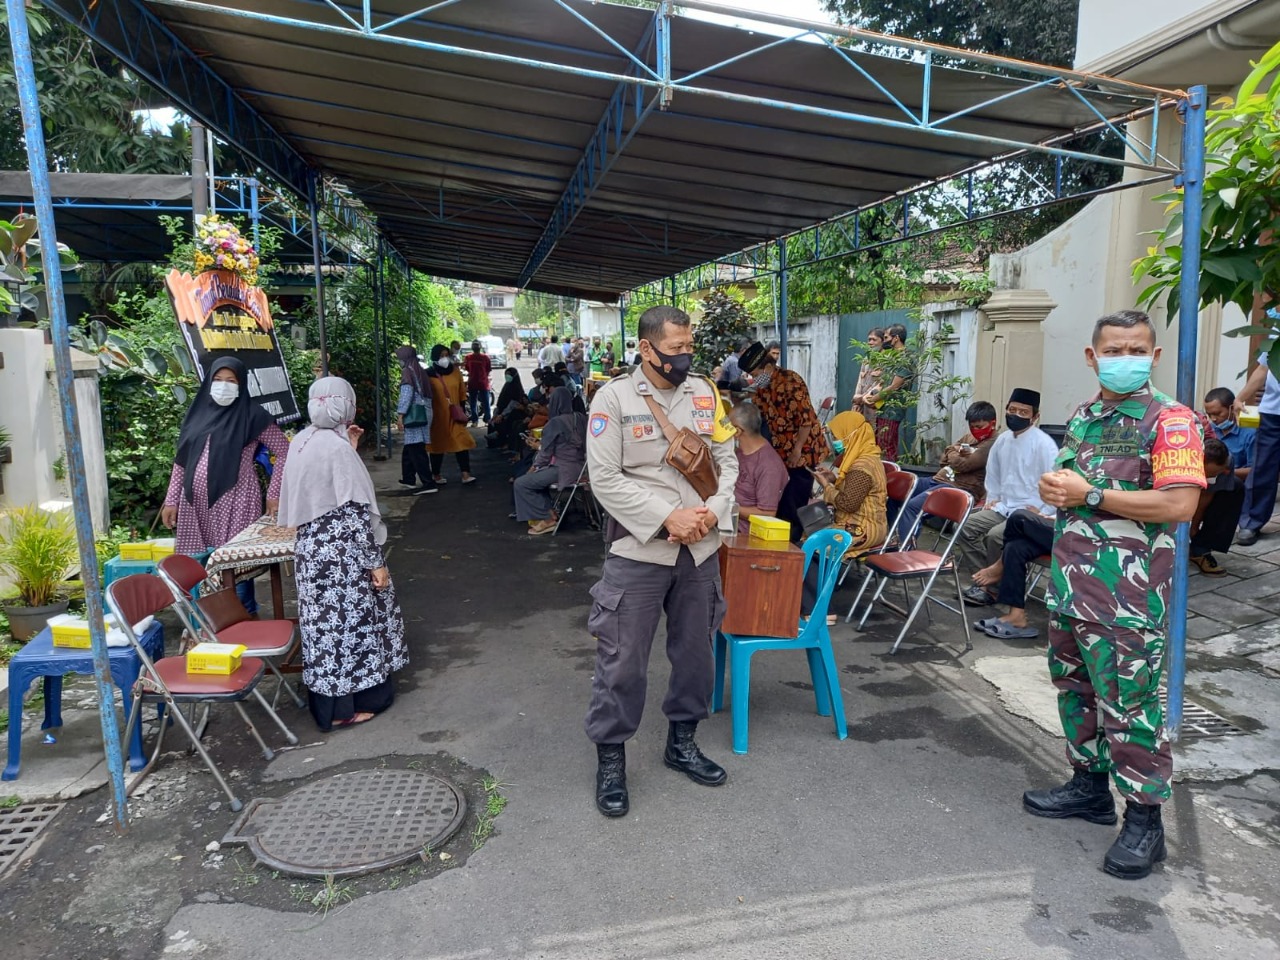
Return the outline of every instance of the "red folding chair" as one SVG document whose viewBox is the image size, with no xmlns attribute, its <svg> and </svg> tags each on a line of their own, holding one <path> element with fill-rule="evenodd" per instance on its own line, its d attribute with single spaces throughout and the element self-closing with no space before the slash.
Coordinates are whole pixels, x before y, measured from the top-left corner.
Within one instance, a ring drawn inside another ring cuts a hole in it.
<svg viewBox="0 0 1280 960">
<path fill-rule="evenodd" d="M 107 603 L 138 657 L 142 666 L 133 693 L 133 706 L 127 723 L 123 742 L 127 744 L 145 703 L 164 703 L 170 718 L 182 728 L 236 811 L 242 806 L 202 744 L 195 730 L 179 708 L 183 704 L 201 704 L 232 703 L 269 761 L 275 754 L 265 743 L 240 702 L 254 697 L 293 745 L 299 741 L 256 688 L 264 673 L 264 661 L 254 657 L 243 657 L 237 671 L 228 676 L 188 674 L 186 654 L 153 661 L 133 631 L 132 625 L 176 605 L 170 587 L 153 574 L 135 574 L 113 582 L 107 588 Z M 151 757 L 135 783 L 150 770 L 160 755 L 167 723 L 162 718 Z"/>
<path fill-rule="evenodd" d="M 899 505 L 889 522 L 884 539 L 873 551 L 848 559 L 838 585 L 842 585 L 850 569 L 864 561 L 868 555 L 887 552 L 894 540 L 895 534 L 908 502 L 914 494 L 918 481 L 917 475 L 907 471 L 898 471 L 888 475 L 886 479 L 887 500 L 896 501 Z M 845 618 L 846 623 L 851 621 L 856 605 L 856 600 Z"/>
<path fill-rule="evenodd" d="M 921 512 L 902 542 L 913 539 L 925 517 L 934 516 L 952 525 L 952 530 L 940 552 L 919 549 L 875 554 L 864 558 L 867 574 L 853 606 L 854 610 L 873 578 L 880 581 L 859 622 L 858 629 L 862 630 L 871 611 L 877 601 L 907 618 L 890 651 L 896 652 L 915 618 L 926 602 L 931 602 L 951 611 L 960 618 L 966 638 L 966 652 L 972 648 L 968 619 L 965 615 L 958 565 L 953 558 L 955 546 L 972 510 L 973 498 L 969 493 L 954 487 L 935 487 L 928 493 Z M 882 597 L 888 583 L 895 581 L 903 583 L 905 596 L 911 601 L 905 585 L 912 580 L 922 581 L 921 593 L 909 612 Z M 942 573 L 950 574 L 956 593 L 956 607 L 932 596 L 929 591 Z"/>
<path fill-rule="evenodd" d="M 887 477 L 897 473 L 903 472 L 910 473 L 909 471 L 902 471 L 898 464 L 895 462 L 882 459 L 881 462 Z"/>
<path fill-rule="evenodd" d="M 836 399 L 834 396 L 828 396 L 821 401 L 818 410 L 818 418 L 821 426 L 825 426 L 833 415 Z"/>
<path fill-rule="evenodd" d="M 286 619 L 274 620 L 255 620 L 247 618 L 217 630 L 200 603 L 192 600 L 192 591 L 206 580 L 206 569 L 194 558 L 180 554 L 174 554 L 162 559 L 158 565 L 158 573 L 170 589 L 176 602 L 176 610 L 193 643 L 204 641 L 244 645 L 250 655 L 264 660 L 267 667 L 280 681 L 271 705 L 275 708 L 281 690 L 287 690 L 298 707 L 304 707 L 305 701 L 299 690 L 289 684 L 280 668 L 293 654 L 301 643 L 296 621 Z"/>
</svg>

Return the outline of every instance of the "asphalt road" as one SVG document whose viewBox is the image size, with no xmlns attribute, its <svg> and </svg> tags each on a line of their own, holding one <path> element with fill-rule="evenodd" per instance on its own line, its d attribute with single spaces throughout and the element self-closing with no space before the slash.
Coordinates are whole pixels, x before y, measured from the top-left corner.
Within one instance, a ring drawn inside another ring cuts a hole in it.
<svg viewBox="0 0 1280 960">
<path fill-rule="evenodd" d="M 463 488 L 450 462 L 441 493 L 396 504 L 412 511 L 394 527 L 391 566 L 406 616 L 413 658 L 393 710 L 374 722 L 330 737 L 322 748 L 284 753 L 262 773 L 269 788 L 377 756 L 443 753 L 500 777 L 510 802 L 496 822 L 496 835 L 461 867 L 359 897 L 319 918 L 286 911 L 261 895 L 271 878 L 235 898 L 199 896 L 190 887 L 168 899 L 155 951 L 238 958 L 390 960 L 593 960 L 597 958 L 966 960 L 973 958 L 1108 960 L 1123 958 L 1274 960 L 1280 956 L 1277 848 L 1223 826 L 1181 785 L 1167 813 L 1170 859 L 1146 881 L 1126 882 L 1103 875 L 1099 864 L 1116 828 L 1033 819 L 1020 810 L 1021 791 L 1065 778 L 1060 742 L 1001 707 L 991 686 L 969 669 L 945 614 L 935 614 L 935 633 L 887 657 L 892 623 L 875 620 L 863 635 L 842 624 L 834 632 L 851 735 L 842 742 L 815 709 L 804 657 L 782 653 L 757 655 L 753 668 L 750 754 L 731 754 L 729 715 L 721 713 L 701 726 L 698 740 L 730 773 L 723 789 L 703 788 L 661 766 L 665 728 L 660 706 L 667 669 L 660 641 L 654 649 L 646 719 L 628 751 L 633 813 L 608 821 L 593 806 L 594 751 L 581 732 L 595 649 L 585 630 L 588 594 L 604 554 L 600 536 L 577 523 L 553 538 L 529 538 L 507 517 L 509 490 L 500 461 L 483 451 L 476 456 L 477 484 Z M 123 859 L 128 848 L 113 842 L 114 868 L 83 878 L 85 889 L 146 874 L 147 863 Z M 104 917 L 104 943 L 125 934 Z"/>
</svg>

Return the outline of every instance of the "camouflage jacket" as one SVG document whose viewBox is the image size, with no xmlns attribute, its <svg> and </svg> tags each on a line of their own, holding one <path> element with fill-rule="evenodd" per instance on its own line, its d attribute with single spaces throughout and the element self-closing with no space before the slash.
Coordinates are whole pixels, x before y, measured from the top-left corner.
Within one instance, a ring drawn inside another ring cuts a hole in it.
<svg viewBox="0 0 1280 960">
<path fill-rule="evenodd" d="M 1173 574 L 1174 537 L 1172 525 L 1135 521 L 1083 506 L 1058 511 L 1047 607 L 1063 616 L 1138 630 L 1161 630 L 1165 623 L 1168 594 Z M 1068 426 L 1063 448 L 1056 459 L 1057 467 L 1076 471 L 1097 488 L 1134 491 L 1189 485 L 1206 487 L 1200 423 L 1190 410 L 1148 386 L 1116 403 L 1103 401 L 1099 394 L 1079 407 Z"/>
</svg>

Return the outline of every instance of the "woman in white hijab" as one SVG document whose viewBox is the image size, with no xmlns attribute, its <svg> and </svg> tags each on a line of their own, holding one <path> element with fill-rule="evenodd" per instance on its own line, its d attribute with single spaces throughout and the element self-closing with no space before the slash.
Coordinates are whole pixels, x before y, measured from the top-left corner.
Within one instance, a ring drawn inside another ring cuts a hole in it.
<svg viewBox="0 0 1280 960">
<path fill-rule="evenodd" d="M 369 474 L 355 449 L 363 430 L 353 425 L 356 408 L 354 391 L 348 382 L 335 376 L 314 381 L 309 390 L 308 411 L 312 425 L 293 438 L 285 465 L 279 508 L 279 524 L 297 528 L 296 575 L 304 670 L 311 711 L 321 731 L 365 722 L 390 706 L 395 696 L 391 673 L 408 665 L 403 619 L 381 549 L 386 537 Z"/>
</svg>

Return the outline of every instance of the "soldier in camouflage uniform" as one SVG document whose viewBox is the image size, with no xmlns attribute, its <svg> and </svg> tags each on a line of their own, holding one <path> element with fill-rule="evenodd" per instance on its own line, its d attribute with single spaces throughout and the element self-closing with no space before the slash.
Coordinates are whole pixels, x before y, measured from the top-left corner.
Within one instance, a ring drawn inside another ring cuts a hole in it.
<svg viewBox="0 0 1280 960">
<path fill-rule="evenodd" d="M 1190 410 L 1152 388 L 1148 380 L 1160 353 L 1150 319 L 1138 311 L 1126 311 L 1099 319 L 1086 358 L 1101 383 L 1100 393 L 1079 407 L 1069 425 L 1056 470 L 1041 478 L 1041 494 L 1045 503 L 1058 508 L 1051 570 L 1049 664 L 1074 775 L 1064 786 L 1024 793 L 1024 809 L 1035 815 L 1055 818 L 1080 817 L 1094 823 L 1115 824 L 1117 817 L 1108 781 L 1110 775 L 1126 802 L 1125 825 L 1104 859 L 1104 871 L 1129 880 L 1143 877 L 1166 855 L 1160 805 L 1170 797 L 1172 759 L 1158 694 L 1165 648 L 1168 591 L 1173 578 L 1175 524 L 1192 519 L 1205 481 L 1200 423 Z"/>
</svg>

